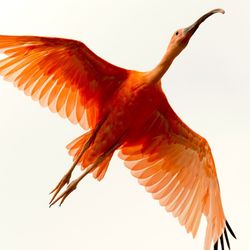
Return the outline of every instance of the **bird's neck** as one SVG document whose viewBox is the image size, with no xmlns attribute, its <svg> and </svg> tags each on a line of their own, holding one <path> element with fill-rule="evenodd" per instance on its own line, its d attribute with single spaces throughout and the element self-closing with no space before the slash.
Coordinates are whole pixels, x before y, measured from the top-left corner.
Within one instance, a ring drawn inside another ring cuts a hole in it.
<svg viewBox="0 0 250 250">
<path fill-rule="evenodd" d="M 149 81 L 152 82 L 158 82 L 166 72 L 172 63 L 176 56 L 172 51 L 168 49 L 164 55 L 160 62 L 153 70 L 149 72 Z"/>
</svg>

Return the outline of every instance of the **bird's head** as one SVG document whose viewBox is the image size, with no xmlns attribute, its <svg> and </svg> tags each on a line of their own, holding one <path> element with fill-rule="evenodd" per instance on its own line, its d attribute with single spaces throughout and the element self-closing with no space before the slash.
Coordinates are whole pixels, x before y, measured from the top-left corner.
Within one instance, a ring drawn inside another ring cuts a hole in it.
<svg viewBox="0 0 250 250">
<path fill-rule="evenodd" d="M 199 18 L 196 22 L 189 26 L 190 27 L 180 29 L 176 31 L 175 32 L 172 37 L 168 47 L 168 51 L 173 57 L 174 58 L 186 47 L 190 39 L 198 28 L 200 24 L 206 20 L 207 18 L 216 13 L 220 13 L 224 14 L 226 12 L 222 9 L 215 9 L 211 11 L 210 11 Z"/>
</svg>

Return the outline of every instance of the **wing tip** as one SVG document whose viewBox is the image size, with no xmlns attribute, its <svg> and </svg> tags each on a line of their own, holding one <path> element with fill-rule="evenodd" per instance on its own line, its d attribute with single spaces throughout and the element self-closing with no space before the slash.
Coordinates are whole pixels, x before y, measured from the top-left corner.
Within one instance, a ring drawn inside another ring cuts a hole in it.
<svg viewBox="0 0 250 250">
<path fill-rule="evenodd" d="M 217 250 L 218 248 L 219 240 L 220 240 L 221 248 L 223 250 L 224 250 L 224 240 L 223 236 L 225 237 L 226 243 L 229 250 L 231 249 L 229 240 L 227 232 L 227 228 L 233 238 L 237 239 L 237 238 L 231 227 L 228 222 L 229 221 L 226 221 L 226 225 L 224 229 L 224 232 L 221 234 L 220 239 L 218 239 L 215 243 L 214 246 L 214 250 Z"/>
<path fill-rule="evenodd" d="M 236 239 L 238 238 L 236 237 L 235 234 L 229 224 L 227 220 L 226 222 L 226 226 L 232 236 Z"/>
</svg>

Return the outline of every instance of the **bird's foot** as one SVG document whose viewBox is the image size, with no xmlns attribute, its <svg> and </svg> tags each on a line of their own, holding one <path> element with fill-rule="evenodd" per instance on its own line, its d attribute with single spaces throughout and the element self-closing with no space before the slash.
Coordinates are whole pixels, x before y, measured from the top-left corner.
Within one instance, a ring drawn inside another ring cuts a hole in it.
<svg viewBox="0 0 250 250">
<path fill-rule="evenodd" d="M 64 176 L 57 185 L 50 193 L 50 194 L 54 193 L 54 194 L 49 204 L 52 204 L 53 200 L 55 199 L 57 195 L 60 191 L 65 185 L 69 184 L 69 183 L 71 176 L 71 172 L 68 172 L 68 173 L 64 175 Z"/>
<path fill-rule="evenodd" d="M 53 197 L 49 204 L 50 206 L 50 207 L 60 200 L 61 198 L 60 205 L 59 203 L 60 207 L 64 201 L 71 192 L 75 190 L 79 181 L 78 179 L 77 179 L 73 181 L 68 185 L 66 190 L 60 195 L 56 198 L 57 193 L 59 192 L 61 188 L 60 187 L 59 191 L 56 191 L 56 193 Z M 64 186 L 66 183 L 63 185 Z"/>
</svg>

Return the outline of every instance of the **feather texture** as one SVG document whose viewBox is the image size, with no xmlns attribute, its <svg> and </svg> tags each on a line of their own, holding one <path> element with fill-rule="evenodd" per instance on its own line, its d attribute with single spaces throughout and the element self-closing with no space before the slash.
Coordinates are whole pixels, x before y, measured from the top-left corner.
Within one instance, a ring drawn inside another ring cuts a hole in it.
<svg viewBox="0 0 250 250">
<path fill-rule="evenodd" d="M 159 201 L 160 205 L 170 212 L 179 219 L 180 224 L 185 226 L 187 232 L 191 232 L 194 237 L 196 236 L 199 226 L 202 214 L 207 217 L 207 230 L 205 242 L 205 250 L 209 250 L 212 243 L 219 240 L 225 229 L 226 220 L 224 214 L 221 202 L 220 192 L 214 162 L 210 148 L 206 140 L 194 132 L 184 124 L 171 108 L 166 99 L 157 110 L 148 120 L 143 126 L 144 132 L 137 140 L 129 141 L 122 147 L 119 154 L 121 158 L 125 160 L 126 165 L 131 171 L 132 175 L 138 178 L 140 184 L 144 186 L 148 192 L 152 193 L 153 198 Z"/>
<path fill-rule="evenodd" d="M 77 123 L 85 129 L 93 128 L 102 117 L 103 115 L 105 104 L 120 85 L 128 76 L 128 71 L 113 65 L 107 62 L 96 55 L 82 43 L 78 41 L 67 39 L 30 36 L 0 36 L 0 51 L 5 53 L 8 56 L 0 61 L 0 73 L 7 80 L 13 81 L 16 86 L 34 99 L 39 101 L 42 106 L 48 106 L 51 111 L 59 113 L 60 116 L 68 118 L 73 124 Z"/>
</svg>

